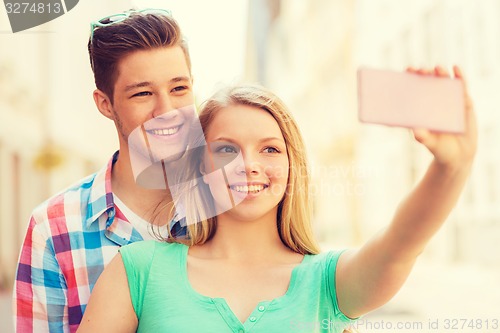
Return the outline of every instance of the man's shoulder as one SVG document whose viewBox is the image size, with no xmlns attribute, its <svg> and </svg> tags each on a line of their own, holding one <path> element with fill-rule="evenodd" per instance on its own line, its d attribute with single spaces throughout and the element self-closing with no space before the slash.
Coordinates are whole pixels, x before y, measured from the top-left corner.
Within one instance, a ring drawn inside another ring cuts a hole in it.
<svg viewBox="0 0 500 333">
<path fill-rule="evenodd" d="M 94 173 L 79 180 L 61 191 L 50 197 L 33 209 L 32 213 L 32 217 L 39 223 L 50 218 L 52 216 L 62 215 L 68 213 L 67 205 L 72 205 L 76 208 L 82 207 L 82 205 L 89 201 L 90 195 L 90 191 L 94 182 L 97 173 Z"/>
<path fill-rule="evenodd" d="M 32 212 L 32 218 L 35 218 L 36 222 L 55 216 L 66 214 L 74 215 L 83 212 L 91 201 L 102 200 L 106 201 L 106 198 L 111 191 L 110 184 L 112 165 L 118 156 L 116 152 L 110 161 L 101 169 L 87 176 L 82 178 L 49 198 L 37 206 Z"/>
</svg>

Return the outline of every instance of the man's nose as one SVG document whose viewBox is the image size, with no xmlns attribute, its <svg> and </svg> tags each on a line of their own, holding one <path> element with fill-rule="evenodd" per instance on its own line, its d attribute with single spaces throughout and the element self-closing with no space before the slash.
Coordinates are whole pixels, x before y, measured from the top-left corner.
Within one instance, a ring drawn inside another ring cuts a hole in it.
<svg viewBox="0 0 500 333">
<path fill-rule="evenodd" d="M 170 112 L 176 109 L 176 108 L 170 96 L 160 95 L 159 96 L 153 112 L 153 117 L 157 117 L 169 112 Z M 173 118 L 176 115 L 172 114 Z"/>
</svg>

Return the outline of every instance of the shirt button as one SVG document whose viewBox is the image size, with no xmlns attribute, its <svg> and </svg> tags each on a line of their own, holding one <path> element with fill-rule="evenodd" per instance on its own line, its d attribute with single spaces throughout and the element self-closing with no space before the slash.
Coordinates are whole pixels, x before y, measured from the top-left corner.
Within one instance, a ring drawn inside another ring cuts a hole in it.
<svg viewBox="0 0 500 333">
<path fill-rule="evenodd" d="M 256 321 L 256 317 L 253 316 L 248 319 L 252 322 L 255 322 Z"/>
<path fill-rule="evenodd" d="M 262 312 L 265 310 L 265 307 L 261 305 L 261 306 L 258 307 L 258 309 L 261 313 Z"/>
</svg>

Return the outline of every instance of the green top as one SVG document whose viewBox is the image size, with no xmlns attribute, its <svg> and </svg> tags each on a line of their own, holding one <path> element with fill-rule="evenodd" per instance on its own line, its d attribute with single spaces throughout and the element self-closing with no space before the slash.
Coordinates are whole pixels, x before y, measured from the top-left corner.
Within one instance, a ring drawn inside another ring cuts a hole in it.
<svg viewBox="0 0 500 333">
<path fill-rule="evenodd" d="M 211 298 L 197 293 L 191 286 L 187 277 L 187 260 L 188 246 L 175 243 L 162 243 L 154 241 L 143 241 L 124 246 L 120 250 L 126 271 L 132 303 L 139 322 L 137 332 L 149 332 L 198 333 L 202 332 L 217 333 L 234 332 L 238 333 L 249 332 L 275 333 L 292 332 L 308 333 L 313 332 L 340 332 L 352 321 L 339 310 L 336 297 L 335 282 L 336 265 L 341 252 L 329 252 L 316 255 L 306 255 L 301 263 L 293 269 L 288 289 L 285 295 L 269 301 L 263 301 L 259 303 L 245 322 L 240 322 L 222 298 Z"/>
</svg>

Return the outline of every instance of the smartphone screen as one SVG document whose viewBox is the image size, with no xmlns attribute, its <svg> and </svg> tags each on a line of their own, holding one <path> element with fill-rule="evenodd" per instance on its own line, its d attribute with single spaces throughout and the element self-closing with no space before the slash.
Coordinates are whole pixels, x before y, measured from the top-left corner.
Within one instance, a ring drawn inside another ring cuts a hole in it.
<svg viewBox="0 0 500 333">
<path fill-rule="evenodd" d="M 361 122 L 413 128 L 423 128 L 442 132 L 463 133 L 465 129 L 465 111 L 464 92 L 462 83 L 459 79 L 434 77 L 402 72 L 365 68 L 359 68 L 358 73 L 358 115 Z"/>
</svg>

